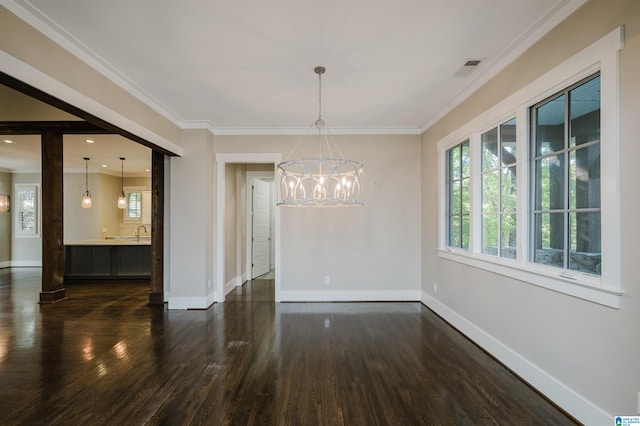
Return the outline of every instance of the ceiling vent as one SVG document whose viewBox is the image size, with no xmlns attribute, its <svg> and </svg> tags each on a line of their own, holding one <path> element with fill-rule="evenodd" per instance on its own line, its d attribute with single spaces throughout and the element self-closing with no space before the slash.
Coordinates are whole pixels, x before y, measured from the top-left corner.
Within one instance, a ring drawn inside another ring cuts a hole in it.
<svg viewBox="0 0 640 426">
<path fill-rule="evenodd" d="M 467 59 L 463 66 L 458 69 L 454 74 L 454 77 L 464 77 L 468 76 L 471 72 L 475 70 L 477 67 L 482 61 L 481 59 Z"/>
</svg>

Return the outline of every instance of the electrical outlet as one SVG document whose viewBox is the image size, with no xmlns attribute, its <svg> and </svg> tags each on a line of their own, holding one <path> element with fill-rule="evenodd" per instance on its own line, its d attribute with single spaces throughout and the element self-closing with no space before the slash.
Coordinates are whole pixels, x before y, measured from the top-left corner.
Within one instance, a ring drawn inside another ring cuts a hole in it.
<svg viewBox="0 0 640 426">
<path fill-rule="evenodd" d="M 434 282 L 433 286 L 435 294 L 436 293 L 438 292 L 438 287 L 437 283 Z"/>
<path fill-rule="evenodd" d="M 324 279 L 324 283 L 325 285 L 329 285 L 330 283 L 330 276 L 325 276 Z"/>
<path fill-rule="evenodd" d="M 107 233 L 107 228 L 105 227 L 102 228 L 102 233 Z"/>
<path fill-rule="evenodd" d="M 207 283 L 207 288 L 211 288 L 211 280 L 208 280 Z"/>
</svg>

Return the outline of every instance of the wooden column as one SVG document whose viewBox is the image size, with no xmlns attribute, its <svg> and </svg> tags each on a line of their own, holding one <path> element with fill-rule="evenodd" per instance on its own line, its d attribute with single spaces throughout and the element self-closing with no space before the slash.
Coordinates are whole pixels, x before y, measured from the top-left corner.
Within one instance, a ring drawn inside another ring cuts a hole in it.
<svg viewBox="0 0 640 426">
<path fill-rule="evenodd" d="M 63 133 L 52 131 L 46 131 L 42 133 L 41 144 L 42 170 L 42 204 L 41 208 L 42 214 L 42 291 L 40 295 L 40 303 L 51 303 L 66 298 L 66 291 L 64 287 L 64 257 L 63 234 Z"/>
<path fill-rule="evenodd" d="M 163 246 L 164 244 L 164 230 L 163 232 L 164 221 L 164 154 L 154 150 L 152 153 L 152 203 L 151 226 L 152 230 L 151 243 L 151 273 L 149 299 L 149 304 L 155 305 L 164 304 L 163 266 L 164 254 Z"/>
</svg>

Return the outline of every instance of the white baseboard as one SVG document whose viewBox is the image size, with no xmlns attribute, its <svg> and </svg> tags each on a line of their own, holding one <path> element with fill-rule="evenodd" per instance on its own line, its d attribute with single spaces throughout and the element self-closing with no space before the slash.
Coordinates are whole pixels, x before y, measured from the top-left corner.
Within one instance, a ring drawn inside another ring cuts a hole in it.
<svg viewBox="0 0 640 426">
<path fill-rule="evenodd" d="M 38 260 L 39 261 L 21 260 L 14 260 L 10 262 L 10 267 L 38 267 L 36 268 L 42 267 L 42 262 Z"/>
<path fill-rule="evenodd" d="M 279 302 L 329 302 L 333 301 L 340 302 L 355 302 L 378 301 L 420 301 L 420 290 L 393 291 L 383 290 L 381 291 L 280 291 L 280 298 Z"/>
<path fill-rule="evenodd" d="M 207 308 L 211 306 L 215 303 L 215 294 L 212 290 L 211 292 L 207 294 L 206 298 Z"/>
<path fill-rule="evenodd" d="M 585 425 L 597 425 L 612 424 L 614 417 L 580 395 L 519 354 L 514 351 L 427 293 L 422 292 L 421 302 L 439 315 L 474 342 L 488 352 L 559 406 Z"/>
<path fill-rule="evenodd" d="M 0 262 L 0 269 L 5 268 L 11 267 L 11 261 L 2 261 L 4 262 Z"/>
<path fill-rule="evenodd" d="M 238 278 L 234 277 L 229 282 L 225 283 L 224 288 L 224 294 L 225 296 L 230 292 L 237 287 L 237 279 Z"/>
<path fill-rule="evenodd" d="M 204 297 L 169 297 L 167 301 L 168 301 L 168 309 L 184 310 L 189 309 L 206 309 L 213 304 L 213 293 Z"/>
</svg>

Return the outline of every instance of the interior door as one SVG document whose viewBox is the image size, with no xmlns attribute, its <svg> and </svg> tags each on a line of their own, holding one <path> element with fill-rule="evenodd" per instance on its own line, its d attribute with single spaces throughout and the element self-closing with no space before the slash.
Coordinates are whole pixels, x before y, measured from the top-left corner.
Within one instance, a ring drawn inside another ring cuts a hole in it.
<svg viewBox="0 0 640 426">
<path fill-rule="evenodd" d="M 253 234 L 252 241 L 252 279 L 269 272 L 270 250 L 270 199 L 271 187 L 270 183 L 254 178 L 252 188 L 252 230 Z"/>
</svg>

